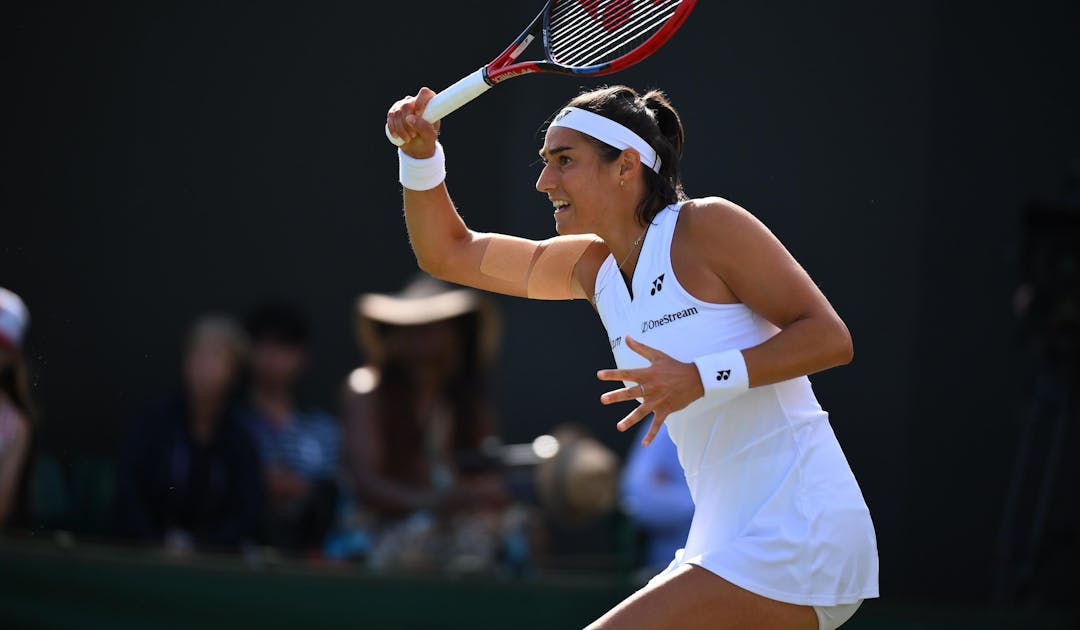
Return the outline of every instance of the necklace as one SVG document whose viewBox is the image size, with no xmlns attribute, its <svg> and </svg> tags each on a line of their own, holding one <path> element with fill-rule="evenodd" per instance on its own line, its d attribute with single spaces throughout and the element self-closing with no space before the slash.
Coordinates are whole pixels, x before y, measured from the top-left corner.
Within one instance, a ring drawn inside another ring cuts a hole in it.
<svg viewBox="0 0 1080 630">
<path fill-rule="evenodd" d="M 633 242 L 629 251 L 623 259 L 617 266 L 617 267 L 621 275 L 624 266 L 644 239 L 648 231 L 648 225 L 646 227 L 635 241 Z M 594 292 L 592 299 L 594 306 L 597 298 L 607 286 L 610 280 L 604 286 Z"/>
<path fill-rule="evenodd" d="M 622 261 L 618 266 L 618 270 L 622 271 L 623 267 L 635 251 L 640 244 L 644 238 L 648 230 L 648 226 L 645 229 L 633 243 L 629 251 Z"/>
</svg>

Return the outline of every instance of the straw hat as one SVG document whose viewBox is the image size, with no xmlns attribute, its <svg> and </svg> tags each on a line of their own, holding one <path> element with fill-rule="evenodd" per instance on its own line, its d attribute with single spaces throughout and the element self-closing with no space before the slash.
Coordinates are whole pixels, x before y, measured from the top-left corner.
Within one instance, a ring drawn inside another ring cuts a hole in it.
<svg viewBox="0 0 1080 630">
<path fill-rule="evenodd" d="M 618 491 L 619 459 L 613 451 L 576 427 L 565 426 L 553 433 L 559 444 L 556 455 L 537 466 L 534 472 L 534 481 L 540 504 L 551 517 L 567 526 L 584 525 L 596 518 L 610 512 L 615 507 Z"/>
<path fill-rule="evenodd" d="M 29 322 L 29 312 L 23 301 L 14 293 L 0 286 L 0 345 L 5 345 L 14 349 L 20 348 Z"/>
<path fill-rule="evenodd" d="M 500 322 L 494 305 L 481 294 L 475 290 L 453 286 L 425 274 L 419 274 L 398 293 L 390 294 L 369 293 L 360 296 L 356 304 L 358 337 L 360 342 L 373 362 L 378 363 L 382 358 L 382 346 L 377 325 L 384 324 L 403 327 L 424 325 L 448 320 L 475 313 L 478 319 L 480 352 L 485 361 L 492 360 L 497 349 L 500 330 Z"/>
</svg>

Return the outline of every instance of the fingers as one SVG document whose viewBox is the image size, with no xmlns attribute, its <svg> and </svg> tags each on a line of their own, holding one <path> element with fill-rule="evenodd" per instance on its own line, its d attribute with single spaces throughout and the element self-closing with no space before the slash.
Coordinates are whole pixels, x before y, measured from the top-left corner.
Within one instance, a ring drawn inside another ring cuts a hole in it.
<svg viewBox="0 0 1080 630">
<path fill-rule="evenodd" d="M 663 423 L 666 419 L 666 415 L 664 415 L 657 413 L 654 417 L 649 429 L 642 441 L 642 446 L 648 447 L 657 435 Z"/>
<path fill-rule="evenodd" d="M 642 387 L 635 385 L 607 392 L 600 397 L 601 403 L 605 405 L 634 400 L 642 395 Z"/>
<path fill-rule="evenodd" d="M 407 142 L 412 139 L 412 134 L 406 125 L 405 121 L 406 117 L 412 114 L 414 110 L 414 97 L 408 96 L 394 103 L 387 115 L 387 119 L 386 123 L 387 127 L 394 136 Z"/>
<path fill-rule="evenodd" d="M 435 125 L 427 121 L 419 114 L 414 113 L 406 117 L 405 122 L 410 131 L 414 134 L 414 137 L 433 137 L 437 135 L 437 129 Z"/>
<path fill-rule="evenodd" d="M 638 369 L 611 369 L 601 370 L 596 373 L 599 380 L 610 381 L 622 380 L 638 382 L 647 368 L 642 368 Z M 628 336 L 626 338 L 627 345 L 635 352 L 647 359 L 652 363 L 660 359 L 669 358 L 666 354 L 639 342 Z"/>
<path fill-rule="evenodd" d="M 649 415 L 652 411 L 651 405 L 647 402 L 640 405 L 632 412 L 625 417 L 617 424 L 617 428 L 620 432 L 624 432 L 632 427 Z"/>
<path fill-rule="evenodd" d="M 413 157 L 428 157 L 422 154 L 433 151 L 435 138 L 437 137 L 439 125 L 428 122 L 422 116 L 427 106 L 437 93 L 425 87 L 420 90 L 416 96 L 407 96 L 396 102 L 390 109 L 387 114 L 386 126 L 392 135 L 403 140 L 402 150 L 409 154 L 418 153 Z"/>
<path fill-rule="evenodd" d="M 434 91 L 426 87 L 422 87 L 416 97 L 414 106 L 415 108 L 415 114 L 418 116 L 422 116 L 432 98 L 437 94 Z"/>
<path fill-rule="evenodd" d="M 640 342 L 627 335 L 625 339 L 628 347 L 638 354 L 652 362 L 662 357 L 668 356 L 662 352 Z"/>
<path fill-rule="evenodd" d="M 604 381 L 624 381 L 639 382 L 637 377 L 641 376 L 643 369 L 606 369 L 597 371 L 597 379 Z"/>
</svg>

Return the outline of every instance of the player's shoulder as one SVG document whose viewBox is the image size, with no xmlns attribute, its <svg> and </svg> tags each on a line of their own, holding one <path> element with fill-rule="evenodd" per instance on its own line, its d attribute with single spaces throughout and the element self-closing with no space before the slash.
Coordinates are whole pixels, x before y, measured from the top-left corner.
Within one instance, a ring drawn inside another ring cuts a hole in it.
<svg viewBox="0 0 1080 630">
<path fill-rule="evenodd" d="M 681 231 L 697 240 L 708 242 L 720 238 L 730 237 L 745 229 L 756 229 L 762 224 L 750 212 L 741 206 L 727 199 L 713 196 L 688 200 L 681 206 L 679 220 Z"/>
<path fill-rule="evenodd" d="M 578 267 L 583 264 L 590 269 L 598 269 L 603 262 L 610 254 L 610 249 L 604 240 L 595 234 L 581 234 L 577 235 L 562 235 L 549 239 L 549 243 L 557 242 L 562 245 L 574 245 L 565 251 L 576 250 L 580 254 L 577 263 Z"/>
<path fill-rule="evenodd" d="M 571 234 L 569 235 L 559 235 L 548 239 L 544 242 L 548 244 L 554 243 L 558 243 L 562 245 L 573 244 L 578 244 L 585 247 L 590 248 L 601 246 L 606 248 L 606 244 L 600 237 L 595 234 Z"/>
</svg>

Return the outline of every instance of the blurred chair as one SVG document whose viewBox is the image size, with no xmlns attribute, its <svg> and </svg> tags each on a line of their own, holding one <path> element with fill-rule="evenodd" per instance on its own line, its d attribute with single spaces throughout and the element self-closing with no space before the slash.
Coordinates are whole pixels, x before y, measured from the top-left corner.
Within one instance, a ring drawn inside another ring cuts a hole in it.
<svg viewBox="0 0 1080 630">
<path fill-rule="evenodd" d="M 102 536 L 110 532 L 114 506 L 116 475 L 115 465 L 112 460 L 104 457 L 82 456 L 74 461 L 71 472 L 70 497 L 72 512 L 71 526 L 74 531 L 94 536 Z"/>
<path fill-rule="evenodd" d="M 71 506 L 72 504 L 68 485 L 61 462 L 54 456 L 46 453 L 38 453 L 34 459 L 29 487 L 29 508 L 31 525 L 35 530 L 40 529 L 51 530 L 70 527 Z"/>
</svg>

